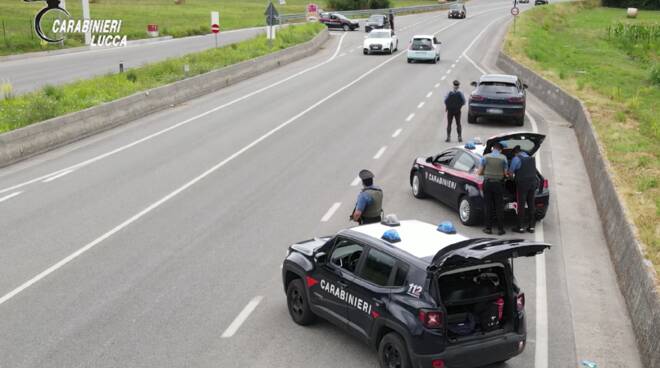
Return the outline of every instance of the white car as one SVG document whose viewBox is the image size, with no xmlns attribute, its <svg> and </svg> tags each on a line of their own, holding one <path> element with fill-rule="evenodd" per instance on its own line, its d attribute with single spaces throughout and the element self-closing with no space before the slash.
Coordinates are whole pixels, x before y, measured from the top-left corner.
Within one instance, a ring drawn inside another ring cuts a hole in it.
<svg viewBox="0 0 660 368">
<path fill-rule="evenodd" d="M 411 38 L 410 46 L 407 52 L 407 60 L 409 64 L 415 61 L 431 61 L 436 64 L 440 59 L 440 46 L 441 42 L 431 35 L 416 35 Z"/>
<path fill-rule="evenodd" d="M 363 44 L 363 52 L 365 55 L 373 53 L 386 53 L 391 54 L 398 50 L 398 37 L 393 33 L 391 29 L 373 29 L 367 36 Z"/>
</svg>

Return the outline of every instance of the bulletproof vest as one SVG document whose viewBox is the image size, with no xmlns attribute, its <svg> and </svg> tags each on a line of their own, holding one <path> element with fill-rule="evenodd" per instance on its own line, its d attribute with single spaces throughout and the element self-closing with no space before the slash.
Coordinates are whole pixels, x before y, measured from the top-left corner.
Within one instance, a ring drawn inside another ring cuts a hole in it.
<svg viewBox="0 0 660 368">
<path fill-rule="evenodd" d="M 524 157 L 518 156 L 521 160 L 521 164 L 520 168 L 516 172 L 515 176 L 516 182 L 531 182 L 536 181 L 537 177 L 537 172 L 535 162 L 535 157 Z"/>
<path fill-rule="evenodd" d="M 381 216 L 383 194 L 382 190 L 374 188 L 367 188 L 362 190 L 370 195 L 373 200 L 373 202 L 367 205 L 363 212 L 361 216 L 370 218 L 379 217 Z"/>
<path fill-rule="evenodd" d="M 449 92 L 446 104 L 447 109 L 452 110 L 459 110 L 462 106 L 463 101 L 462 100 L 461 95 L 459 91 L 453 92 L 455 91 L 450 91 L 452 92 Z"/>
<path fill-rule="evenodd" d="M 485 160 L 484 175 L 483 173 L 485 179 L 502 180 L 504 176 L 503 175 L 504 160 L 505 160 L 503 155 L 496 156 L 492 156 L 491 154 L 487 154 L 484 158 Z"/>
</svg>

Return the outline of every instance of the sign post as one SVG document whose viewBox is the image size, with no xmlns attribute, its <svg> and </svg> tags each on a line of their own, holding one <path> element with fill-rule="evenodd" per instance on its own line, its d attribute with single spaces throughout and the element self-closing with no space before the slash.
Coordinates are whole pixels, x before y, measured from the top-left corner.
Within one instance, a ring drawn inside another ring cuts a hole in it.
<svg viewBox="0 0 660 368">
<path fill-rule="evenodd" d="M 511 8 L 511 13 L 514 17 L 513 31 L 514 35 L 516 31 L 516 19 L 519 13 L 520 12 L 518 7 L 515 6 L 515 2 L 513 8 Z"/>
<path fill-rule="evenodd" d="M 215 11 L 211 11 L 211 30 L 213 34 L 214 32 L 215 38 L 215 46 L 217 49 L 218 45 L 218 34 L 220 31 L 220 23 L 219 12 Z"/>
<path fill-rule="evenodd" d="M 271 1 L 268 6 L 264 14 L 266 15 L 267 31 L 267 38 L 269 41 L 269 45 L 272 46 L 272 40 L 275 39 L 275 35 L 276 31 L 274 26 L 276 26 L 278 22 L 278 18 L 279 14 Z"/>
</svg>

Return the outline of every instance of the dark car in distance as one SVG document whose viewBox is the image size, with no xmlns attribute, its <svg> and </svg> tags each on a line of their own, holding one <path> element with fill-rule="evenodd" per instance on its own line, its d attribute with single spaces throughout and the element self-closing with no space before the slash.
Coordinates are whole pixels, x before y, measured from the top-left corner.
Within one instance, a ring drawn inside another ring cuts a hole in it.
<svg viewBox="0 0 660 368">
<path fill-rule="evenodd" d="M 515 132 L 495 136 L 490 138 L 485 145 L 478 142 L 468 142 L 464 145 L 447 149 L 436 155 L 428 157 L 419 157 L 413 163 L 410 173 L 410 183 L 413 195 L 417 198 L 433 197 L 458 212 L 460 221 L 465 225 L 476 225 L 482 220 L 485 209 L 485 205 L 483 197 L 483 178 L 477 174 L 482 156 L 491 152 L 494 142 L 500 142 L 504 147 L 502 152 L 511 163 L 512 155 L 512 149 L 517 145 L 521 146 L 521 150 L 532 156 L 539 150 L 545 136 L 541 134 L 526 132 Z M 537 170 L 537 178 L 539 185 L 537 189 L 534 209 L 536 220 L 542 220 L 547 212 L 550 194 L 548 180 Z M 515 181 L 509 179 L 505 180 L 504 210 L 517 213 L 516 192 Z"/>
<path fill-rule="evenodd" d="M 461 3 L 457 3 L 459 4 L 452 4 L 449 9 L 448 14 L 448 18 L 460 18 L 462 19 L 466 18 L 466 9 L 465 4 Z"/>
<path fill-rule="evenodd" d="M 535 0 L 535 5 L 545 5 L 549 4 L 549 1 L 547 0 Z"/>
<path fill-rule="evenodd" d="M 415 368 L 472 368 L 505 361 L 521 353 L 526 346 L 525 296 L 514 276 L 514 257 L 533 257 L 551 247 L 547 244 L 519 239 L 468 238 L 459 234 L 442 233 L 436 225 L 414 220 L 386 221 L 343 230 L 333 236 L 310 239 L 290 246 L 282 266 L 282 279 L 290 317 L 299 325 L 309 325 L 318 317 L 327 320 L 366 343 L 377 351 L 380 367 Z"/>
<path fill-rule="evenodd" d="M 345 31 L 353 31 L 359 28 L 359 22 L 349 19 L 343 15 L 338 13 L 328 13 L 324 12 L 320 14 L 319 22 L 323 23 L 330 29 L 342 29 Z"/>
<path fill-rule="evenodd" d="M 365 32 L 369 32 L 373 29 L 378 29 L 391 28 L 389 22 L 389 18 L 385 15 L 375 14 L 370 16 L 367 20 L 365 24 Z"/>
<path fill-rule="evenodd" d="M 523 83 L 518 77 L 513 75 L 493 74 L 487 74 L 480 77 L 479 81 L 474 81 L 470 84 L 476 88 L 469 97 L 468 108 L 468 123 L 475 124 L 480 117 L 498 120 L 510 120 L 514 121 L 516 125 L 520 126 L 524 125 L 526 102 L 526 91 L 527 85 Z"/>
</svg>

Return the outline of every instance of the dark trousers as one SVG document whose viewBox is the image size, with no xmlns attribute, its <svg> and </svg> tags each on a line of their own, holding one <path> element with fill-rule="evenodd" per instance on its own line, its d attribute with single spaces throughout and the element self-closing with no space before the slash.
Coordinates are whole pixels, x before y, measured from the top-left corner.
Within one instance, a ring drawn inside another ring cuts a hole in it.
<svg viewBox="0 0 660 368">
<path fill-rule="evenodd" d="M 503 198 L 504 186 L 502 181 L 498 180 L 490 180 L 486 179 L 484 183 L 483 190 L 485 206 L 485 224 L 486 228 L 491 229 L 494 215 L 499 229 L 503 229 Z"/>
<path fill-rule="evenodd" d="M 375 223 L 377 223 L 381 221 L 381 217 L 380 216 L 376 217 L 367 217 L 361 216 L 358 222 L 361 225 Z"/>
<path fill-rule="evenodd" d="M 450 137 L 451 133 L 452 119 L 455 119 L 458 136 L 461 137 L 462 135 L 462 129 L 460 120 L 461 118 L 461 111 L 459 110 L 451 111 L 453 110 L 448 110 L 447 113 L 447 137 Z"/>
<path fill-rule="evenodd" d="M 528 227 L 533 228 L 535 224 L 535 195 L 537 188 L 537 182 L 520 182 L 522 183 L 517 183 L 516 194 L 518 217 L 517 215 L 518 228 L 522 228 L 526 223 Z M 527 209 L 525 209 L 525 204 L 527 205 Z"/>
</svg>

